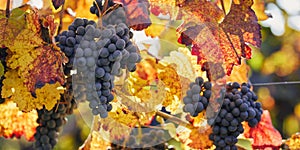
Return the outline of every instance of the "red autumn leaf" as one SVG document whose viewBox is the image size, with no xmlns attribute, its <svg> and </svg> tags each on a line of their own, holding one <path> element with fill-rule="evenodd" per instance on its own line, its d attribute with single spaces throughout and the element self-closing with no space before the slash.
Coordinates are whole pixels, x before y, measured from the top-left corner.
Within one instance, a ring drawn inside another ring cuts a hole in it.
<svg viewBox="0 0 300 150">
<path fill-rule="evenodd" d="M 234 65 L 240 65 L 242 57 L 249 59 L 251 58 L 251 48 L 246 43 L 250 44 L 257 47 L 260 47 L 261 41 L 260 27 L 254 12 L 251 8 L 253 3 L 252 0 L 248 0 L 234 1 L 229 12 L 220 24 L 218 22 L 222 17 L 222 11 L 218 8 L 216 3 L 203 0 L 199 2 L 189 1 L 185 1 L 178 5 L 179 7 L 183 9 L 179 14 L 179 19 L 184 19 L 185 21 L 177 30 L 180 36 L 178 42 L 188 45 L 193 44 L 192 49 L 192 54 L 198 56 L 198 64 L 203 66 L 206 62 L 223 63 L 227 75 L 230 75 Z M 186 16 L 191 16 L 195 16 L 189 18 Z"/>
<path fill-rule="evenodd" d="M 127 19 L 128 26 L 135 30 L 141 30 L 145 29 L 149 26 L 151 25 L 151 21 L 149 17 L 149 4 L 148 0 L 114 0 L 115 4 L 116 3 L 122 4 L 125 10 Z"/>
<path fill-rule="evenodd" d="M 37 49 L 42 52 L 40 54 L 34 61 L 33 64 L 33 69 L 29 70 L 26 79 L 27 77 L 26 83 L 25 83 L 30 91 L 34 93 L 35 89 L 44 86 L 45 83 L 55 83 L 57 80 L 62 86 L 64 83 L 64 74 L 62 70 L 62 63 L 64 62 L 65 58 L 65 57 L 61 51 L 59 51 L 57 47 L 54 47 L 44 46 Z"/>
<path fill-rule="evenodd" d="M 253 142 L 252 147 L 255 149 L 264 149 L 266 148 L 279 149 L 282 143 L 282 138 L 279 132 L 273 127 L 269 111 L 265 110 L 264 109 L 261 120 L 256 127 L 252 128 L 249 127 L 248 124 L 244 124 L 244 128 L 245 130 L 244 134 L 246 138 L 253 138 Z"/>
<path fill-rule="evenodd" d="M 64 4 L 65 0 L 52 0 L 52 3 L 55 9 L 57 9 Z"/>
</svg>

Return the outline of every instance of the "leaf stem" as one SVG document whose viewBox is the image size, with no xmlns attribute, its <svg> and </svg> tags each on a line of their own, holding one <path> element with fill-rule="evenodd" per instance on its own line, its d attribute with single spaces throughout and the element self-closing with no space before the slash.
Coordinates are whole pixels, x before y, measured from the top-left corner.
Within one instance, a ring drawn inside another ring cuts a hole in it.
<svg viewBox="0 0 300 150">
<path fill-rule="evenodd" d="M 6 17 L 8 18 L 10 15 L 10 0 L 7 0 L 6 9 Z"/>
<path fill-rule="evenodd" d="M 108 0 L 105 0 L 104 5 L 102 12 L 103 16 L 104 14 L 104 13 L 106 10 L 108 6 Z"/>
<path fill-rule="evenodd" d="M 63 21 L 64 8 L 64 2 L 62 5 L 62 8 L 60 12 L 59 13 L 59 22 L 60 20 L 57 32 L 58 35 L 62 29 L 63 23 L 62 19 Z"/>
<path fill-rule="evenodd" d="M 222 10 L 223 8 L 224 15 L 226 15 L 226 10 L 225 9 L 224 2 L 225 1 L 221 0 Z"/>
</svg>

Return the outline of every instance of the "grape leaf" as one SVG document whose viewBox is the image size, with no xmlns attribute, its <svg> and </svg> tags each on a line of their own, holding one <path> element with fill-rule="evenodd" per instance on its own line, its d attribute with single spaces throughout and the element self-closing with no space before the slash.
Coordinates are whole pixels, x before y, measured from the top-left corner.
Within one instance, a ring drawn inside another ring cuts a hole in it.
<svg viewBox="0 0 300 150">
<path fill-rule="evenodd" d="M 157 37 L 158 37 L 164 32 L 166 28 L 166 24 L 168 23 L 167 20 L 163 20 L 158 18 L 158 17 L 151 15 L 150 16 L 152 24 L 147 28 L 144 30 L 146 35 L 152 37 L 152 38 Z"/>
<path fill-rule="evenodd" d="M 226 80 L 228 82 L 237 82 L 241 84 L 245 82 L 246 83 L 248 83 L 248 75 L 250 68 L 246 63 L 246 60 L 244 59 L 242 59 L 242 62 L 240 66 L 234 66 L 231 74 Z"/>
<path fill-rule="evenodd" d="M 198 56 L 198 63 L 203 66 L 206 62 L 211 63 L 219 63 L 224 64 L 225 71 L 227 75 L 230 75 L 234 65 L 240 65 L 242 57 L 249 59 L 251 58 L 251 48 L 246 43 L 250 44 L 257 47 L 260 47 L 261 41 L 260 27 L 257 22 L 257 18 L 254 12 L 251 8 L 253 2 L 251 0 L 247 1 L 233 1 L 229 12 L 220 24 L 218 23 L 223 17 L 222 12 L 215 3 L 207 1 L 195 2 L 185 2 L 179 3 L 180 8 L 182 8 L 181 14 L 179 15 L 179 19 L 185 19 L 183 24 L 178 29 L 179 34 L 180 36 L 178 41 L 187 45 L 193 44 L 192 49 L 192 54 Z M 196 7 L 201 4 L 203 6 L 198 9 L 193 9 L 193 7 L 187 8 L 185 7 L 192 6 Z M 197 18 L 190 17 L 190 19 L 186 17 L 194 15 Z"/>
<path fill-rule="evenodd" d="M 158 16 L 160 14 L 166 15 L 169 14 L 171 18 L 173 17 L 175 13 L 176 1 L 174 0 L 158 0 L 160 1 L 154 0 L 149 0 L 150 5 L 150 9 L 151 13 L 155 15 L 156 16 Z"/>
<path fill-rule="evenodd" d="M 154 110 L 150 110 L 144 106 L 140 105 L 137 103 L 132 103 L 132 101 L 128 100 L 130 99 L 125 97 L 127 96 L 122 95 L 122 104 L 120 105 L 116 104 L 118 103 L 113 103 L 113 107 L 116 108 L 110 112 L 109 111 L 109 116 L 119 123 L 126 126 L 131 127 L 135 127 L 133 126 L 141 124 L 143 125 L 148 123 L 155 114 L 155 112 Z"/>
<path fill-rule="evenodd" d="M 62 89 L 56 89 L 61 86 L 57 81 L 55 84 L 50 84 L 46 83 L 45 86 L 42 87 L 36 90 L 36 98 L 32 96 L 32 93 L 28 91 L 27 87 L 25 86 L 24 81 L 18 75 L 16 71 L 17 70 L 8 70 L 5 74 L 5 78 L 3 81 L 3 85 L 1 93 L 2 98 L 8 98 L 15 102 L 21 111 L 28 112 L 34 109 L 42 109 L 44 105 L 45 105 L 48 110 L 52 109 L 57 102 L 60 98 L 60 94 L 62 94 L 64 90 Z"/>
<path fill-rule="evenodd" d="M 13 10 L 9 18 L 5 20 L 7 27 L 1 30 L 7 33 L 7 38 L 1 41 L 1 44 L 8 48 L 7 65 L 7 71 L 5 75 L 6 79 L 3 81 L 2 96 L 4 98 L 11 98 L 21 110 L 27 112 L 33 109 L 41 109 L 45 105 L 48 110 L 53 108 L 55 104 L 60 99 L 60 95 L 63 91 L 63 89 L 56 89 L 64 83 L 64 75 L 62 69 L 62 63 L 66 61 L 66 57 L 64 55 L 53 43 L 53 33 L 56 28 L 53 18 L 49 16 L 41 17 L 38 13 L 38 11 L 29 7 L 25 7 L 24 10 L 18 9 L 19 8 Z M 46 83 L 52 83 L 50 85 Z"/>
<path fill-rule="evenodd" d="M 288 147 L 285 149 L 295 149 L 299 148 L 300 142 L 300 133 L 298 132 L 296 133 L 294 133 L 290 138 L 286 140 L 284 144 Z"/>
<path fill-rule="evenodd" d="M 143 58 L 141 62 L 137 65 L 137 69 L 135 73 L 131 73 L 127 83 L 129 91 L 133 95 L 138 97 L 144 101 L 147 101 L 151 103 L 157 104 L 161 104 L 166 107 L 166 109 L 172 113 L 176 113 L 178 108 L 181 103 L 182 91 L 181 79 L 178 74 L 175 66 L 165 61 L 161 61 L 157 62 L 157 60 L 153 57 L 142 51 L 142 56 Z M 158 89 L 159 89 L 157 93 L 153 93 L 152 95 L 149 95 L 149 90 L 144 87 L 147 86 L 153 86 L 155 84 Z"/>
<path fill-rule="evenodd" d="M 122 4 L 125 10 L 127 19 L 127 23 L 129 26 L 130 27 L 135 30 L 141 30 L 145 29 L 152 24 L 149 16 L 150 15 L 149 12 L 148 7 L 149 9 L 149 4 L 148 0 L 114 0 L 115 4 L 116 3 Z"/>
<path fill-rule="evenodd" d="M 90 145 L 90 148 L 86 149 L 89 150 L 107 150 L 107 147 L 111 146 L 111 143 L 107 142 L 104 138 L 103 140 L 102 134 L 101 134 L 98 132 L 92 131 L 91 133 L 92 137 Z M 80 149 L 83 150 L 85 149 Z"/>
<path fill-rule="evenodd" d="M 209 134 L 213 133 L 212 132 L 212 128 L 208 125 L 203 125 L 205 126 L 195 127 L 191 129 L 176 129 L 180 132 L 177 133 L 177 137 L 178 136 L 180 141 L 186 146 L 189 147 L 186 149 L 210 149 L 213 147 L 213 143 L 210 139 L 209 141 Z"/>
<path fill-rule="evenodd" d="M 65 0 L 52 0 L 52 3 L 55 9 L 57 9 L 64 4 Z"/>
<path fill-rule="evenodd" d="M 244 123 L 244 130 L 245 128 L 244 136 L 247 138 L 253 138 L 253 140 L 252 147 L 255 149 L 261 149 L 270 148 L 275 149 L 279 148 L 282 143 L 282 138 L 280 133 L 273 127 L 269 111 L 265 110 L 264 110 L 262 115 L 261 120 L 256 127 L 252 128 L 249 127 L 248 124 Z"/>
<path fill-rule="evenodd" d="M 159 65 L 158 68 L 158 79 L 159 79 L 164 83 L 166 87 L 167 88 L 163 89 L 167 91 L 162 104 L 165 108 L 166 106 L 166 110 L 171 112 L 171 114 L 173 114 L 177 113 L 177 109 L 178 109 L 181 103 L 182 95 L 182 86 L 180 80 L 181 80 L 179 75 L 177 73 L 176 68 L 172 65 L 162 65 L 164 66 Z"/>
<path fill-rule="evenodd" d="M 3 104 L 0 104 L 0 137 L 2 136 L 6 138 L 12 138 L 14 137 L 19 138 L 23 135 L 26 139 L 26 140 L 30 141 L 34 140 L 34 138 L 35 130 L 38 125 L 36 121 L 38 117 L 37 112 L 34 110 L 30 112 L 27 113 L 20 111 L 16 104 L 11 101 L 8 101 Z"/>
<path fill-rule="evenodd" d="M 179 48 L 178 51 L 174 51 L 170 52 L 170 56 L 167 56 L 162 59 L 161 62 L 172 64 L 173 64 L 177 65 L 175 67 L 177 71 L 178 75 L 187 78 L 192 81 L 193 80 L 197 77 L 200 76 L 202 76 L 202 74 L 201 70 L 196 70 L 200 68 L 199 64 L 198 66 L 197 63 L 197 57 L 190 54 L 190 51 L 186 48 Z"/>
<path fill-rule="evenodd" d="M 28 74 L 25 75 L 25 84 L 31 92 L 34 92 L 36 88 L 43 86 L 43 84 L 48 83 L 52 83 L 58 81 L 62 86 L 64 83 L 64 73 L 60 70 L 62 70 L 62 62 L 63 64 L 65 58 L 64 57 L 63 53 L 60 51 L 58 47 L 54 47 L 44 46 L 37 49 L 35 50 L 40 51 L 40 55 L 32 62 L 33 67 L 28 70 Z"/>
<path fill-rule="evenodd" d="M 111 140 L 109 141 L 118 140 L 124 138 L 124 136 L 130 135 L 132 128 L 125 125 L 112 118 L 109 115 L 108 117 L 104 119 L 96 118 L 94 116 L 94 122 L 96 122 L 100 125 L 99 126 L 98 130 L 94 130 L 98 132 L 102 135 L 102 137 L 108 138 L 105 140 Z"/>
<path fill-rule="evenodd" d="M 20 9 L 16 8 L 11 11 L 9 18 L 7 18 L 6 19 L 5 14 L 0 14 L 0 45 L 2 46 L 8 44 L 15 39 L 15 38 L 21 31 L 21 30 L 25 28 L 26 22 L 25 16 L 26 12 Z"/>
<path fill-rule="evenodd" d="M 216 22 L 220 21 L 223 17 L 224 15 L 221 9 L 219 9 L 217 5 L 213 2 L 212 2 L 205 0 L 189 1 L 191 0 L 181 0 L 183 1 L 179 1 L 175 4 L 179 7 L 179 12 L 177 18 L 178 20 L 182 19 L 186 22 L 184 23 L 189 23 L 212 22 Z"/>
<path fill-rule="evenodd" d="M 206 149 L 210 148 L 213 144 L 214 143 L 210 140 L 209 139 L 209 134 L 213 133 L 211 128 L 200 127 L 198 128 L 192 129 L 192 133 L 191 131 L 190 136 L 189 138 L 192 142 L 187 145 L 190 147 L 196 149 Z"/>
<path fill-rule="evenodd" d="M 271 14 L 266 14 L 265 11 L 265 4 L 264 0 L 254 0 L 254 3 L 251 8 L 253 9 L 259 21 L 262 21 L 268 19 L 269 17 L 273 17 L 269 15 Z"/>
</svg>

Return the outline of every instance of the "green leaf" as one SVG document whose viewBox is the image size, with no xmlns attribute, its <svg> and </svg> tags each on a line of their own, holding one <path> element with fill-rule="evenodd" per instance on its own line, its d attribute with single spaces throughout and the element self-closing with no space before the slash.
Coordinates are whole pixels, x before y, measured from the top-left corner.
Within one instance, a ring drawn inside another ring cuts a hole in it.
<svg viewBox="0 0 300 150">
<path fill-rule="evenodd" d="M 252 145 L 250 140 L 245 138 L 239 138 L 237 144 L 235 145 L 246 150 L 252 150 Z"/>
</svg>

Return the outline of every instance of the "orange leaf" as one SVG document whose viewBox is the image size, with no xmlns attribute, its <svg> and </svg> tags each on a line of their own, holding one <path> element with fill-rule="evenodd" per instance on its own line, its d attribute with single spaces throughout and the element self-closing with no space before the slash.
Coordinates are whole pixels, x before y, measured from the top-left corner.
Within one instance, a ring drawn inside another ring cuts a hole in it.
<svg viewBox="0 0 300 150">
<path fill-rule="evenodd" d="M 57 80 L 62 86 L 64 83 L 64 74 L 62 70 L 62 64 L 65 58 L 63 57 L 65 57 L 61 51 L 59 51 L 57 47 L 54 47 L 44 46 L 37 49 L 42 52 L 41 53 L 33 62 L 33 68 L 28 71 L 28 73 L 25 78 L 26 78 L 25 83 L 30 91 L 34 92 L 36 88 L 40 88 L 41 87 L 46 83 L 55 83 Z"/>
<path fill-rule="evenodd" d="M 248 83 L 248 73 L 250 69 L 251 68 L 247 65 L 245 60 L 243 58 L 241 65 L 239 66 L 234 66 L 234 67 L 231 74 L 226 80 L 228 82 L 237 82 L 241 84 L 245 82 L 246 83 Z"/>
<path fill-rule="evenodd" d="M 115 4 L 116 3 L 122 4 L 125 10 L 127 19 L 127 22 L 130 27 L 135 30 L 141 30 L 145 29 L 152 24 L 149 16 L 149 12 L 148 7 L 149 9 L 149 4 L 147 0 L 114 0 Z"/>
<path fill-rule="evenodd" d="M 214 2 L 212 2 L 205 0 L 189 1 L 191 0 L 184 0 L 176 3 L 179 8 L 179 13 L 177 17 L 177 19 L 184 19 L 185 22 L 209 22 L 216 22 L 221 21 L 219 20 L 223 18 L 223 13 Z"/>
<path fill-rule="evenodd" d="M 246 138 L 253 138 L 253 142 L 252 147 L 255 149 L 264 149 L 266 148 L 279 149 L 282 143 L 282 138 L 279 132 L 273 127 L 269 111 L 265 110 L 264 109 L 261 120 L 256 127 L 252 128 L 249 127 L 248 124 L 243 124 L 244 126 L 245 131 L 244 134 Z"/>
<path fill-rule="evenodd" d="M 15 137 L 19 138 L 24 135 L 26 139 L 30 141 L 34 139 L 35 130 L 38 125 L 36 122 L 37 118 L 38 118 L 37 113 L 35 110 L 27 113 L 20 111 L 16 104 L 11 101 L 7 101 L 6 103 L 0 104 L 0 137 L 2 136 L 6 138 L 11 138 Z"/>
<path fill-rule="evenodd" d="M 189 129 L 180 130 L 177 134 L 177 135 L 182 143 L 189 147 L 188 149 L 209 149 L 213 146 L 213 142 L 209 140 L 209 134 L 213 133 L 212 132 L 212 128 L 210 126 L 206 125 L 207 126 L 196 127 Z"/>
<path fill-rule="evenodd" d="M 220 24 L 217 23 L 222 17 L 222 11 L 218 8 L 216 3 L 205 1 L 197 2 L 186 2 L 180 5 L 183 6 L 193 6 L 188 8 L 183 7 L 185 11 L 178 17 L 186 20 L 177 30 L 180 36 L 178 42 L 188 45 L 193 44 L 192 49 L 192 54 L 198 56 L 198 64 L 203 66 L 206 62 L 211 63 L 219 63 L 223 64 L 227 75 L 230 75 L 234 65 L 240 65 L 242 57 L 249 59 L 251 58 L 251 48 L 246 43 L 252 44 L 253 46 L 260 47 L 261 41 L 260 27 L 257 22 L 257 18 L 254 12 L 251 8 L 253 2 L 251 0 L 247 1 L 234 1 L 229 12 Z M 199 5 L 203 6 L 195 10 L 194 7 L 198 7 Z M 191 17 L 193 14 L 196 18 Z"/>
</svg>

